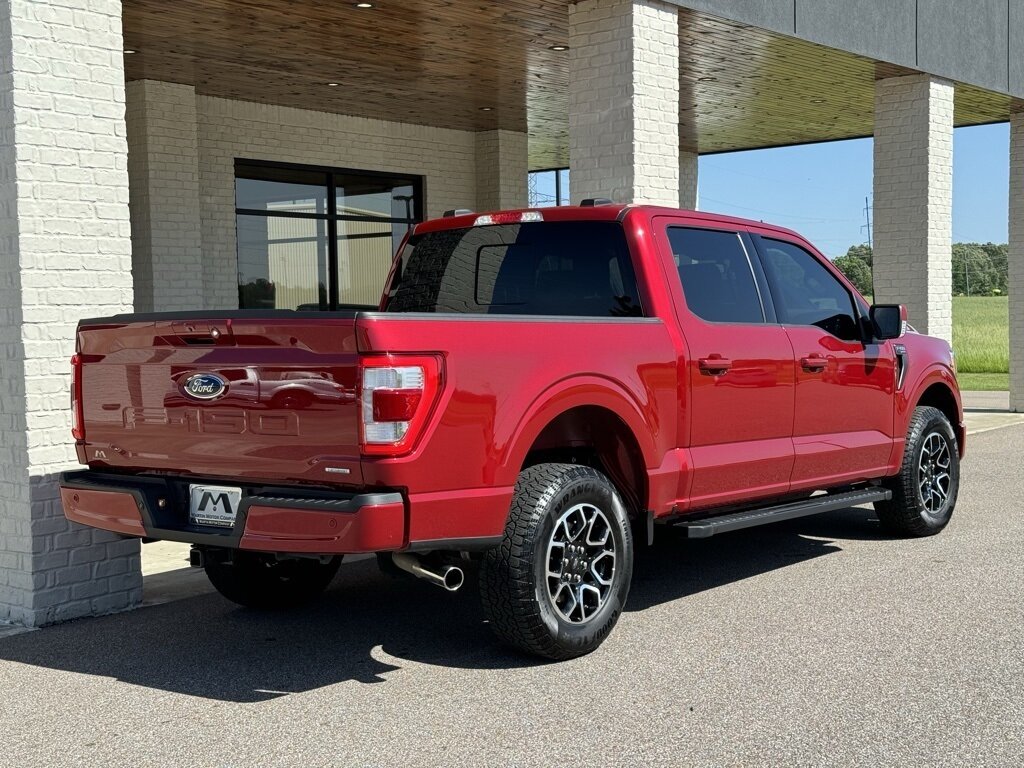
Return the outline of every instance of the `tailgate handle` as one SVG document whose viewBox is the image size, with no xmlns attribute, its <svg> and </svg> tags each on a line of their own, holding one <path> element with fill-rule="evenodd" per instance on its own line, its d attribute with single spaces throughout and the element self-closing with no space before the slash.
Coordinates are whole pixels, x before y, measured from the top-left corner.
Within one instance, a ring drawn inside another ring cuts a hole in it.
<svg viewBox="0 0 1024 768">
<path fill-rule="evenodd" d="M 189 345 L 213 345 L 233 342 L 232 331 L 230 321 L 223 323 L 219 323 L 207 321 L 179 321 L 171 323 L 171 331 Z"/>
</svg>

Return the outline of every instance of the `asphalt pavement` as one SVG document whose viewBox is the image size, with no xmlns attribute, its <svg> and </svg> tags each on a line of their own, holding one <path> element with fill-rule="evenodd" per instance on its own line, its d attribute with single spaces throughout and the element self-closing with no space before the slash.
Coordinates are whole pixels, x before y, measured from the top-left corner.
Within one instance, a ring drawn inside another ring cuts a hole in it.
<svg viewBox="0 0 1024 768">
<path fill-rule="evenodd" d="M 542 663 L 503 649 L 483 621 L 472 579 L 454 596 L 421 582 L 391 579 L 368 560 L 345 567 L 323 601 L 303 611 L 269 616 L 236 607 L 212 592 L 119 614 L 0 638 L 0 752 L 9 766 L 519 765 L 1024 766 L 1024 515 L 1021 510 L 1024 427 L 1011 426 L 972 436 L 963 468 L 963 489 L 953 522 L 939 537 L 897 541 L 881 534 L 871 509 L 858 508 L 692 542 L 667 533 L 639 555 L 627 612 L 598 652 L 568 663 Z"/>
</svg>

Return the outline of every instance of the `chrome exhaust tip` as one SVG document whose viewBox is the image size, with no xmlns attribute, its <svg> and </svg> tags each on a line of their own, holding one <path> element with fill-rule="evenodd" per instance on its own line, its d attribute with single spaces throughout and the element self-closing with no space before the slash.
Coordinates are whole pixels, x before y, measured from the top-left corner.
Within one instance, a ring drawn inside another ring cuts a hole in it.
<svg viewBox="0 0 1024 768">
<path fill-rule="evenodd" d="M 450 592 L 454 592 L 461 588 L 465 579 L 463 570 L 457 566 L 447 565 L 434 568 L 426 566 L 418 556 L 406 553 L 392 553 L 392 560 L 397 567 L 413 575 Z"/>
</svg>

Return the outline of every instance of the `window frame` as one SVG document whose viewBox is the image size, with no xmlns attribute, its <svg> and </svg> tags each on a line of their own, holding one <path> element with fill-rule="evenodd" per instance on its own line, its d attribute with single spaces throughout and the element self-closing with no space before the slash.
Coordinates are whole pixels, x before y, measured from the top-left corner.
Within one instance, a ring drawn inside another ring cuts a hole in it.
<svg viewBox="0 0 1024 768">
<path fill-rule="evenodd" d="M 267 218 L 300 218 L 326 222 L 327 267 L 327 307 L 317 311 L 337 311 L 339 307 L 339 271 L 338 222 L 351 221 L 392 225 L 399 224 L 409 224 L 409 231 L 424 220 L 426 181 L 423 175 L 261 160 L 246 158 L 235 158 L 233 166 L 233 194 L 237 195 L 237 183 L 240 169 L 251 169 L 255 174 L 262 170 L 279 170 L 287 172 L 324 174 L 327 209 L 324 214 L 290 211 L 272 211 L 238 207 L 236 195 L 234 208 L 236 249 L 236 284 L 238 279 L 238 238 L 238 216 L 261 216 Z M 339 214 L 337 207 L 337 178 L 342 176 L 354 176 L 375 179 L 391 179 L 410 182 L 413 189 L 412 218 Z M 250 176 L 241 176 L 246 179 L 261 180 Z M 396 254 L 392 252 L 392 263 Z"/>
<path fill-rule="evenodd" d="M 768 246 L 764 241 L 777 241 L 802 250 L 819 263 L 836 281 L 849 298 L 853 309 L 853 317 L 859 332 L 858 338 L 853 340 L 843 339 L 815 325 L 796 325 L 796 327 L 814 327 L 845 343 L 859 343 L 867 345 L 870 339 L 864 307 L 865 300 L 850 286 L 845 278 L 831 262 L 808 243 L 779 233 L 765 232 L 750 232 L 749 236 L 754 247 L 761 272 L 764 276 L 766 288 L 774 309 L 776 298 L 767 277 L 767 270 L 765 263 L 767 257 L 766 253 Z M 788 325 L 777 320 L 779 325 Z"/>
<path fill-rule="evenodd" d="M 716 326 L 761 326 L 778 324 L 774 306 L 768 289 L 767 280 L 759 253 L 755 247 L 748 231 L 738 227 L 734 228 L 707 223 L 677 219 L 669 219 L 665 222 L 664 231 L 665 242 L 669 248 L 669 266 L 679 286 L 680 294 L 687 312 L 701 322 Z M 761 322 L 719 321 L 706 319 L 695 312 L 690 306 L 678 267 L 674 262 L 674 255 L 670 233 L 671 229 L 684 229 L 710 231 L 724 234 L 735 235 L 739 241 L 754 283 L 754 287 L 760 303 L 763 318 Z"/>
</svg>

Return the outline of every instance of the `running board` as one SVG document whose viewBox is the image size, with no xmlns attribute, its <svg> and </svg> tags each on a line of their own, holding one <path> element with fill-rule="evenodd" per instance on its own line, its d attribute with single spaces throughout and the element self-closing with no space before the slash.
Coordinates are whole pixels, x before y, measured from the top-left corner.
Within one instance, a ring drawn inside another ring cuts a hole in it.
<svg viewBox="0 0 1024 768">
<path fill-rule="evenodd" d="M 673 523 L 673 527 L 686 529 L 688 538 L 705 538 L 717 534 L 846 508 L 872 502 L 891 500 L 891 491 L 878 487 L 864 489 L 823 495 L 801 501 L 696 520 L 683 520 Z"/>
</svg>

